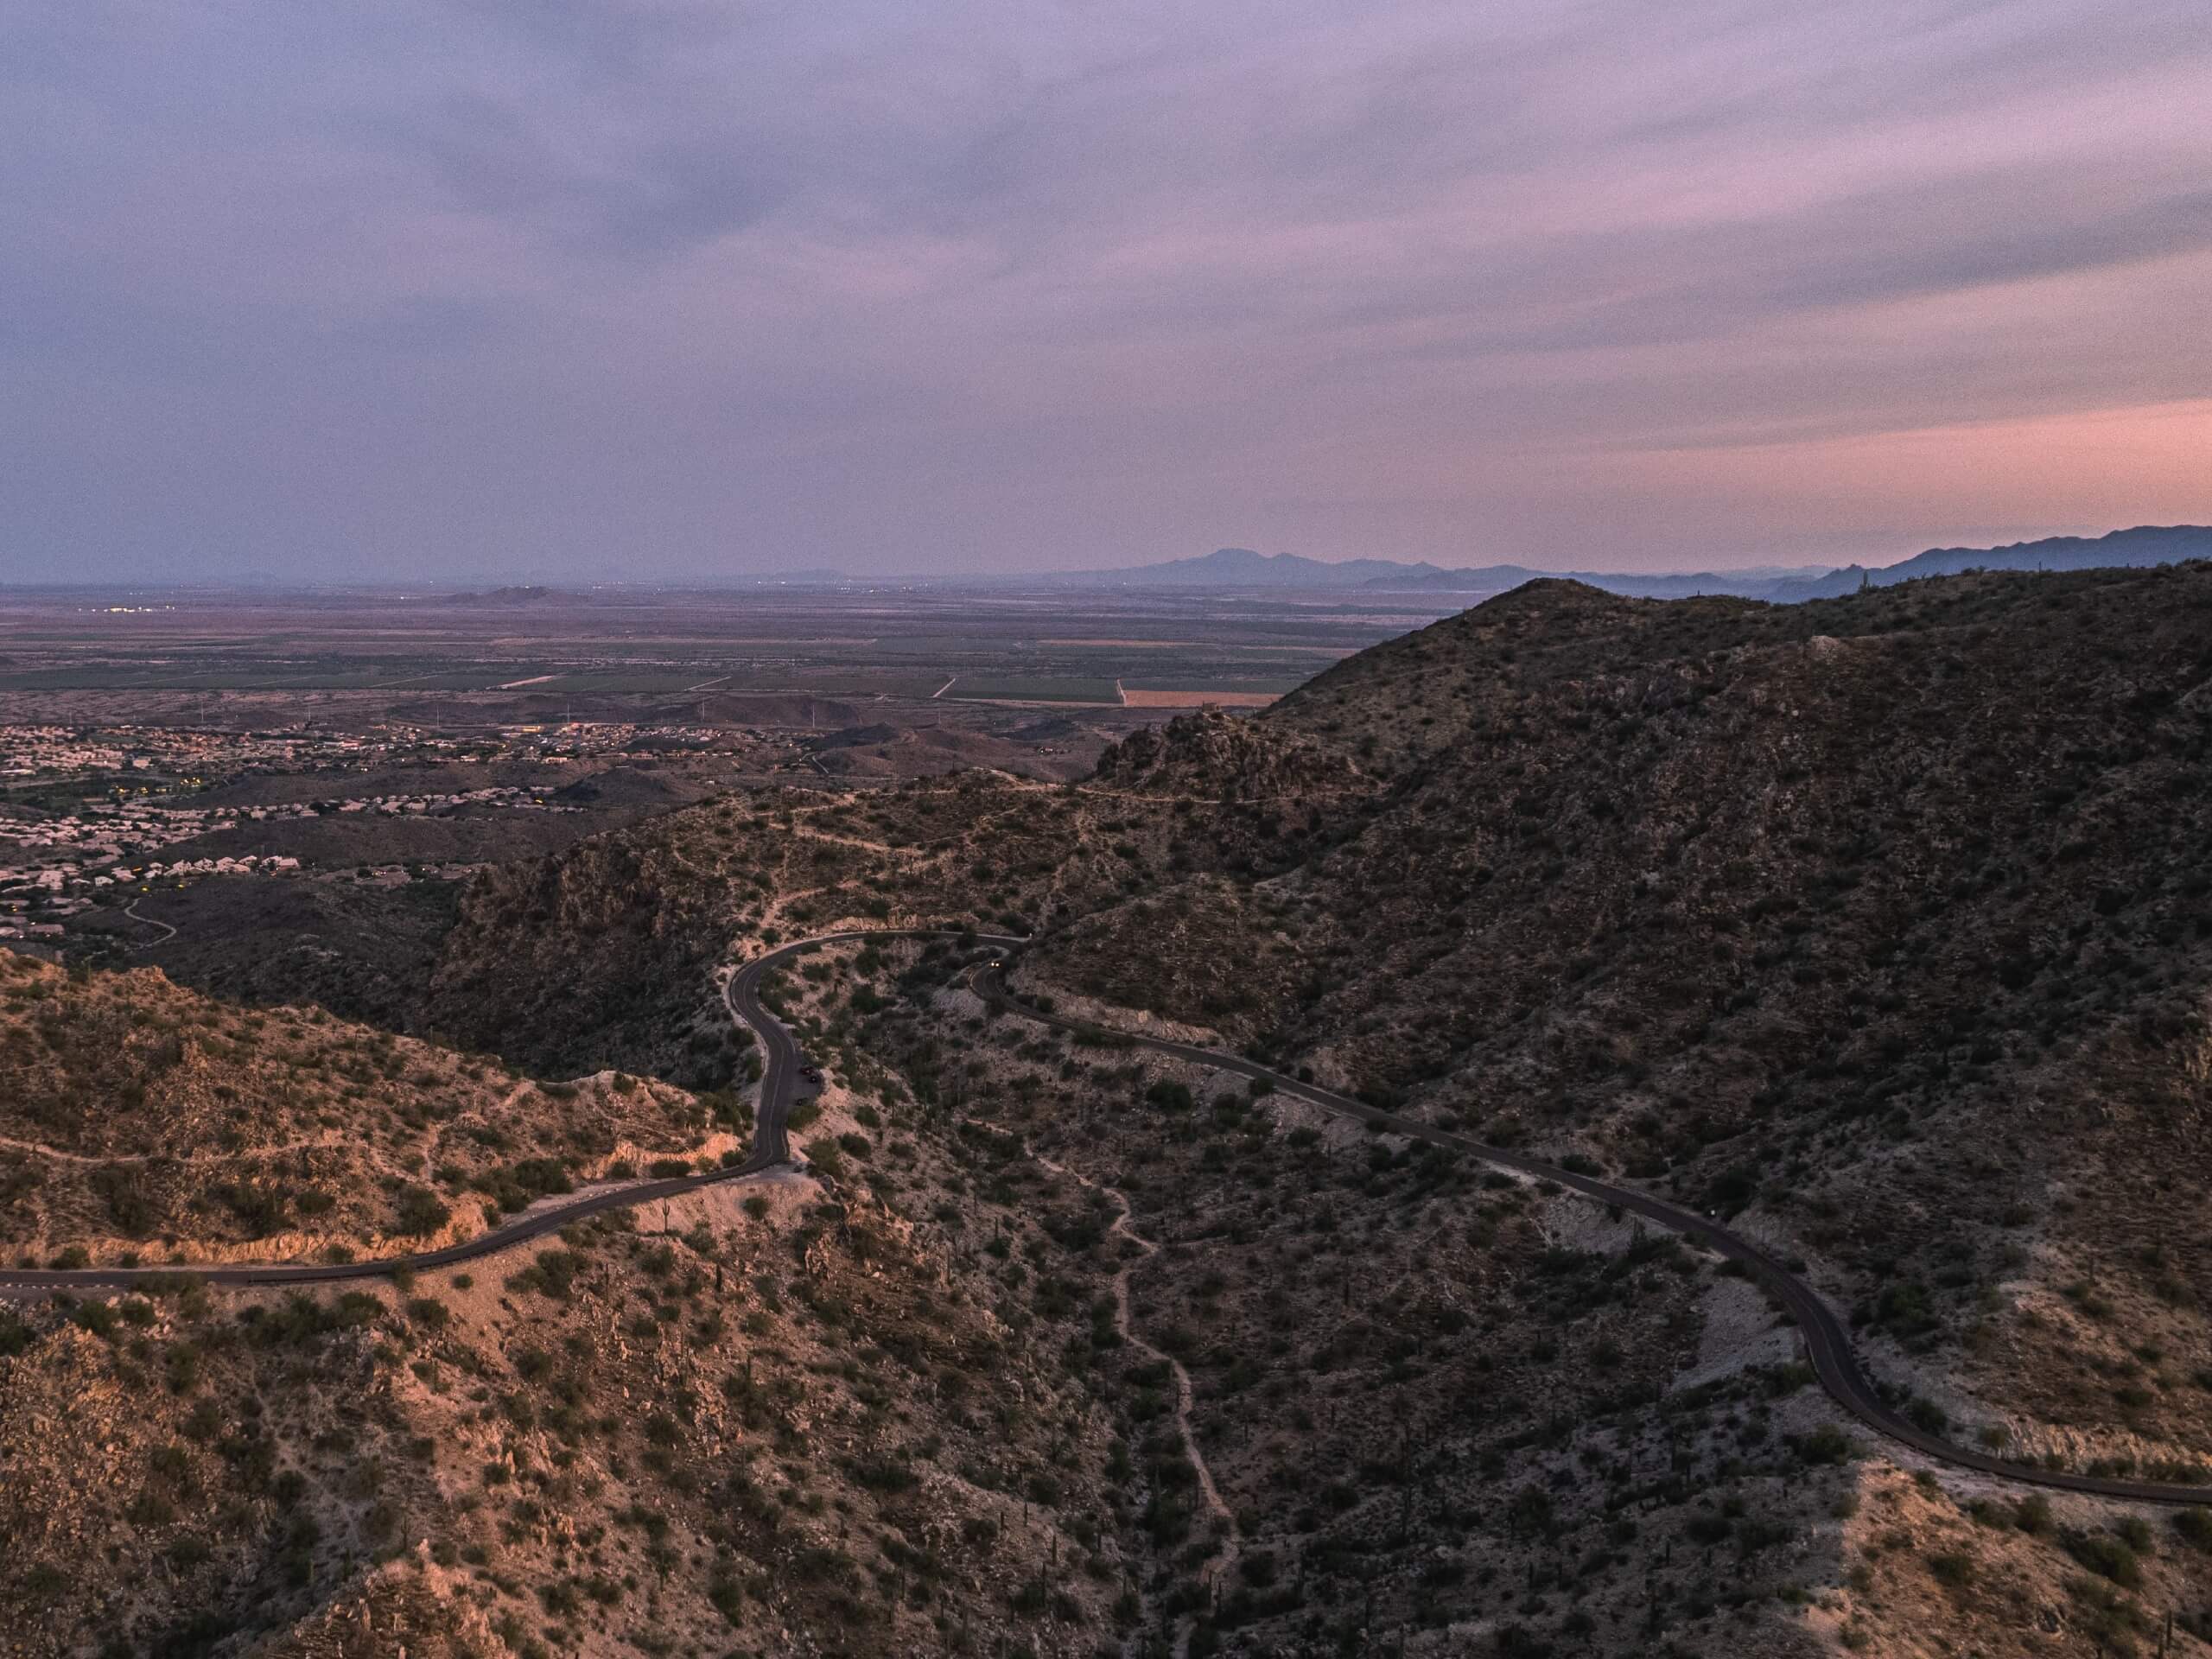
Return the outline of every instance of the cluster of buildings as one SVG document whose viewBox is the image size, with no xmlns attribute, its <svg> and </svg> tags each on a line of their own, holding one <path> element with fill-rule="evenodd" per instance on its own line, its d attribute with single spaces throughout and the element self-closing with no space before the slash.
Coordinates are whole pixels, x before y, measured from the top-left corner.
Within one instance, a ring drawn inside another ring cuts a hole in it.
<svg viewBox="0 0 2212 1659">
<path fill-rule="evenodd" d="M 728 744 L 734 734 L 755 739 L 760 734 L 748 729 L 734 734 L 732 728 L 703 724 L 675 726 L 604 721 L 568 721 L 544 725 L 528 725 L 503 728 L 503 735 L 545 758 L 582 757 L 601 758 L 635 753 L 705 748 Z"/>
<path fill-rule="evenodd" d="M 283 736 L 149 728 L 96 730 L 38 726 L 0 728 L 0 940 L 51 938 L 110 892 L 158 880 L 176 880 L 214 875 L 282 875 L 301 870 L 297 856 L 249 854 L 164 857 L 167 849 L 250 824 L 352 815 L 411 816 L 488 808 L 554 812 L 575 810 L 545 798 L 544 791 L 504 785 L 456 791 L 349 795 L 342 793 L 344 772 L 371 766 L 454 758 L 460 748 L 409 733 Z M 253 772 L 332 774 L 333 795 L 306 801 L 246 805 L 195 803 L 193 795 L 209 783 Z M 72 806 L 53 804 L 57 790 L 74 798 Z"/>
<path fill-rule="evenodd" d="M 47 725 L 0 726 L 0 940 L 60 936 L 70 918 L 143 883 L 224 875 L 282 875 L 301 872 L 301 859 L 276 854 L 167 856 L 177 844 L 255 824 L 335 817 L 407 817 L 486 810 L 563 812 L 582 810 L 549 798 L 559 775 L 542 785 L 397 793 L 346 792 L 347 776 L 442 763 L 530 759 L 559 768 L 584 760 L 709 747 L 732 738 L 728 728 L 564 721 L 458 736 L 392 721 L 359 733 L 334 730 L 275 734 L 130 726 L 88 728 Z M 201 798 L 210 787 L 247 775 L 312 777 L 329 795 L 268 804 L 216 804 Z M 366 871 L 374 880 L 407 880 L 403 867 L 381 864 Z"/>
<path fill-rule="evenodd" d="M 0 727 L 0 786 L 43 779 L 60 781 L 114 773 L 119 786 L 129 787 L 138 782 L 130 774 L 151 772 L 170 779 L 197 781 L 198 776 L 232 772 L 251 766 L 291 771 L 305 764 L 327 765 L 337 756 L 366 753 L 368 740 L 336 734 L 310 738 L 159 728 L 83 728 L 41 725 Z"/>
<path fill-rule="evenodd" d="M 420 815 L 480 805 L 552 812 L 576 810 L 545 798 L 543 791 L 513 786 L 493 786 L 465 791 L 331 798 L 273 805 L 170 805 L 133 800 L 86 804 L 77 811 L 42 817 L 0 817 L 0 858 L 15 851 L 24 862 L 16 868 L 0 866 L 0 895 L 17 879 L 51 887 L 60 872 L 111 865 L 111 875 L 121 880 L 226 866 L 281 865 L 296 868 L 297 860 L 200 860 L 168 868 L 154 861 L 142 868 L 123 863 L 183 841 L 245 824 L 359 814 Z"/>
</svg>

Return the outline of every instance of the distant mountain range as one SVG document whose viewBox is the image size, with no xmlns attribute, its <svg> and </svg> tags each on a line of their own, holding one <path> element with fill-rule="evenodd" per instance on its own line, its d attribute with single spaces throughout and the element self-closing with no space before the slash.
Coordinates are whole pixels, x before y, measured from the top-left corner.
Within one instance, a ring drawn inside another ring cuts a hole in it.
<svg viewBox="0 0 2212 1659">
<path fill-rule="evenodd" d="M 1120 585 L 1151 587 L 1312 588 L 1354 588 L 1364 586 L 1419 587 L 1477 573 L 1456 571 L 1428 563 L 1409 563 L 1383 559 L 1364 558 L 1331 563 L 1287 553 L 1266 555 L 1244 548 L 1224 548 L 1207 555 L 1130 568 L 1056 574 L 1044 579 L 1062 585 Z M 1529 570 L 1520 580 L 1540 574 Z"/>
<path fill-rule="evenodd" d="M 1264 555 L 1249 549 L 1224 548 L 1208 555 L 1123 569 L 1067 573 L 1045 579 L 1054 585 L 1154 588 L 1247 588 L 1466 595 L 1503 592 L 1539 578 L 1564 576 L 1624 596 L 1663 599 L 1719 594 L 1785 603 L 1846 594 L 1866 586 L 1878 587 L 1977 569 L 2054 571 L 2165 564 L 2212 556 L 2212 526 L 2139 526 L 2096 537 L 2060 537 L 1989 549 L 1935 548 L 1891 566 L 1797 567 L 1658 575 L 1544 570 L 1513 563 L 1458 569 L 1376 558 L 1328 563 L 1291 554 Z"/>
</svg>

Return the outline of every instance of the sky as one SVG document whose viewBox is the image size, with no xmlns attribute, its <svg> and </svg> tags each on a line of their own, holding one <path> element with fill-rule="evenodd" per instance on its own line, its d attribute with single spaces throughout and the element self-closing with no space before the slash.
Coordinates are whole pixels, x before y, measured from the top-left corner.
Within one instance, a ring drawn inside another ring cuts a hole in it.
<svg viewBox="0 0 2212 1659">
<path fill-rule="evenodd" d="M 1924 548 L 2212 518 L 2212 39 L 2201 0 L 75 0 L 0 10 L 0 580 L 170 577 L 683 579 L 828 566 L 861 575 L 1100 568 L 1249 546 L 1272 552 L 1637 570 L 1893 560 Z"/>
</svg>

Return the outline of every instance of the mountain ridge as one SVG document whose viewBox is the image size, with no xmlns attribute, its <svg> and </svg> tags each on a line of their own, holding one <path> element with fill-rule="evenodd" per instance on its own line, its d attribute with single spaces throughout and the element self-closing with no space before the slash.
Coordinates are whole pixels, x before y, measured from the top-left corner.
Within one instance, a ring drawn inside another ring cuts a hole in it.
<svg viewBox="0 0 2212 1659">
<path fill-rule="evenodd" d="M 804 1162 L 577 1223 L 525 1255 L 314 1297 L 160 1277 L 145 1292 L 0 1309 L 0 1617 L 50 1640 L 28 1652 L 348 1654 L 1031 1653 L 1039 1659 L 1375 1652 L 1375 1630 L 1414 1632 L 1411 1653 L 2126 1652 L 2164 1610 L 2212 1607 L 2212 1514 L 2152 1515 L 1935 1469 L 1843 1422 L 1758 1287 L 1701 1249 L 1464 1144 L 1535 1160 L 1725 1218 L 1826 1299 L 1885 1404 L 1923 1433 L 2093 1476 L 2198 1483 L 2212 1466 L 2212 564 L 1904 582 L 1799 606 L 1724 595 L 1666 602 L 1546 577 L 1351 657 L 1255 716 L 1202 711 L 1131 734 L 1083 782 L 1046 784 L 993 770 L 721 795 L 479 873 L 440 946 L 415 1043 L 294 1010 L 245 1012 L 171 989 L 145 971 L 73 976 L 45 965 L 0 980 L 0 1046 L 15 1067 L 0 1179 L 21 1216 L 45 1219 L 15 1242 L 35 1260 L 194 1251 L 310 1211 L 341 1250 L 447 1212 L 471 1231 L 543 1192 L 719 1154 L 700 1136 L 742 1126 L 749 1044 L 730 1048 L 715 970 L 801 938 L 854 932 L 760 987 L 819 1076 L 793 1120 Z M 1218 1052 L 1439 1134 L 1370 1133 Z M 1005 981 L 1046 1026 L 979 995 L 983 938 L 1030 936 Z M 2199 1652 L 2212 1615 L 2186 1611 L 2172 1652 Z"/>
<path fill-rule="evenodd" d="M 1575 581 L 1621 596 L 1653 599 L 1729 596 L 1789 603 L 1847 594 L 1858 589 L 1977 569 L 2025 571 L 2148 567 L 2212 557 L 2212 526 L 2136 525 L 2097 537 L 2057 536 L 1986 548 L 1935 547 L 1890 565 L 1758 567 L 1736 571 L 1643 573 L 1544 569 L 1516 563 L 1461 567 L 1368 557 L 1332 563 L 1292 553 L 1264 554 L 1248 548 L 1224 547 L 1209 554 L 1144 565 L 1059 574 L 1045 579 L 1057 586 L 1093 585 L 1170 588 L 1266 588 L 1373 594 L 1489 594 L 1550 577 Z"/>
</svg>

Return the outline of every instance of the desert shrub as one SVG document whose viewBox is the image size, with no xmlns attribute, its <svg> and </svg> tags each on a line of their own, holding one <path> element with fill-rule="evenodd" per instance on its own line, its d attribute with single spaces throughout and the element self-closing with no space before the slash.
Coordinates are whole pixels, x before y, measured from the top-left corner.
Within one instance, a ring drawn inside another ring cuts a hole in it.
<svg viewBox="0 0 2212 1659">
<path fill-rule="evenodd" d="M 1533 1536 L 1548 1534 L 1556 1522 L 1556 1508 L 1551 1495 L 1542 1488 L 1533 1484 L 1526 1484 L 1517 1491 L 1508 1506 L 1507 1517 L 1509 1525 L 1516 1536 Z"/>
<path fill-rule="evenodd" d="M 142 1238 L 150 1231 L 156 1219 L 153 1204 L 142 1187 L 140 1172 L 129 1166 L 105 1166 L 92 1171 L 88 1181 L 94 1192 L 101 1198 L 117 1230 L 127 1237 Z"/>
<path fill-rule="evenodd" d="M 1194 1098 L 1190 1089 L 1181 1083 L 1168 1079 L 1160 1079 L 1152 1084 L 1146 1092 L 1145 1098 L 1151 1104 L 1165 1111 L 1183 1112 L 1192 1109 L 1194 1104 Z"/>
<path fill-rule="evenodd" d="M 1939 1552 L 1930 1556 L 1928 1563 L 1930 1573 L 1940 1582 L 1950 1587 L 1963 1587 L 1971 1583 L 1974 1575 L 1974 1564 L 1971 1557 L 1961 1551 Z"/>
<path fill-rule="evenodd" d="M 419 1236 L 434 1233 L 448 1221 L 450 1211 L 429 1187 L 411 1185 L 402 1189 L 395 1205 L 394 1231 L 401 1235 Z"/>
<path fill-rule="evenodd" d="M 1794 1535 L 1788 1522 L 1777 1519 L 1753 1516 L 1738 1521 L 1736 1530 L 1736 1542 L 1740 1552 L 1747 1556 L 1788 1541 Z"/>
<path fill-rule="evenodd" d="M 867 1490 L 881 1494 L 894 1494 L 909 1491 L 918 1483 L 918 1476 L 909 1464 L 894 1459 L 873 1458 L 863 1459 L 849 1459 L 846 1464 L 847 1471 L 856 1483 Z"/>
<path fill-rule="evenodd" d="M 2199 1550 L 2212 1553 L 2212 1509 L 2196 1506 L 2179 1510 L 2172 1517 L 2173 1529 L 2184 1542 Z"/>
<path fill-rule="evenodd" d="M 1548 1659 L 1554 1650 L 1551 1643 L 1519 1624 L 1509 1624 L 1498 1629 L 1494 1642 L 1494 1652 L 1502 1659 Z"/>
<path fill-rule="evenodd" d="M 1789 1443 L 1802 1462 L 1813 1466 L 1837 1465 L 1851 1460 L 1859 1455 L 1859 1447 L 1839 1426 L 1829 1423 L 1821 1425 L 1803 1434 L 1791 1438 Z"/>
<path fill-rule="evenodd" d="M 294 1293 L 276 1307 L 248 1306 L 238 1313 L 238 1323 L 251 1341 L 262 1347 L 301 1345 L 340 1331 L 359 1328 L 375 1322 L 384 1313 L 383 1304 L 372 1294 L 359 1290 L 346 1292 L 332 1303 L 324 1305 L 306 1294 Z"/>
<path fill-rule="evenodd" d="M 734 1626 L 741 1624 L 745 1591 L 740 1580 L 726 1570 L 718 1570 L 709 1580 L 707 1592 L 709 1602 L 729 1624 Z"/>
<path fill-rule="evenodd" d="M 197 1385 L 201 1375 L 201 1351 L 196 1344 L 188 1341 L 180 1341 L 170 1347 L 163 1358 L 168 1386 L 172 1393 L 179 1395 L 189 1394 Z"/>
<path fill-rule="evenodd" d="M 1901 1281 L 1885 1285 L 1873 1310 L 1873 1324 L 1904 1336 L 1923 1334 L 1936 1328 L 1939 1322 L 1931 1305 L 1926 1287 L 1916 1281 Z"/>
<path fill-rule="evenodd" d="M 2108 1534 L 2083 1532 L 2066 1534 L 2061 1540 L 2068 1553 L 2085 1567 L 2126 1589 L 2138 1587 L 2142 1580 L 2140 1561 L 2135 1551 L 2124 1540 Z"/>
<path fill-rule="evenodd" d="M 1731 1518 L 1717 1512 L 1706 1511 L 1692 1515 L 1684 1524 L 1684 1535 L 1694 1543 L 1708 1548 L 1726 1541 L 1734 1532 L 1735 1523 Z"/>
<path fill-rule="evenodd" d="M 263 1238 L 281 1230 L 285 1224 L 289 1200 L 286 1194 L 273 1188 L 240 1182 L 219 1184 L 210 1190 L 210 1195 L 232 1212 L 251 1236 Z"/>
<path fill-rule="evenodd" d="M 213 1548 L 207 1541 L 195 1535 L 185 1535 L 173 1541 L 167 1551 L 168 1559 L 172 1566 L 180 1571 L 190 1571 L 213 1558 Z"/>
<path fill-rule="evenodd" d="M 474 1179 L 470 1185 L 477 1190 L 489 1193 L 502 1211 L 511 1213 L 525 1209 L 535 1198 L 572 1192 L 573 1184 L 564 1162 L 556 1158 L 541 1157 L 522 1160 L 492 1170 Z"/>
<path fill-rule="evenodd" d="M 1904 1406 L 1904 1414 L 1915 1426 L 1931 1434 L 1942 1434 L 1948 1429 L 1949 1423 L 1948 1414 L 1939 1406 L 1922 1396 L 1915 1395 Z"/>
</svg>

